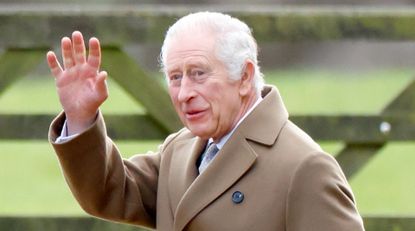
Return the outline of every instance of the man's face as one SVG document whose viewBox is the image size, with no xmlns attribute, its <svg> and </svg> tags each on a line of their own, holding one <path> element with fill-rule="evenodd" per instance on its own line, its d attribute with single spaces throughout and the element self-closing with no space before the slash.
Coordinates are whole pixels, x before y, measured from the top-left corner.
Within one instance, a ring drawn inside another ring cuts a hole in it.
<svg viewBox="0 0 415 231">
<path fill-rule="evenodd" d="M 166 60 L 166 68 L 167 72 L 169 93 L 175 108 L 183 124 L 195 135 L 206 139 L 211 137 L 216 141 L 228 133 L 236 124 L 242 115 L 242 102 L 239 90 L 241 81 L 237 80 L 230 80 L 226 68 L 223 63 L 216 58 L 215 53 L 215 41 L 212 35 L 207 34 L 190 34 L 174 39 L 168 49 Z"/>
</svg>

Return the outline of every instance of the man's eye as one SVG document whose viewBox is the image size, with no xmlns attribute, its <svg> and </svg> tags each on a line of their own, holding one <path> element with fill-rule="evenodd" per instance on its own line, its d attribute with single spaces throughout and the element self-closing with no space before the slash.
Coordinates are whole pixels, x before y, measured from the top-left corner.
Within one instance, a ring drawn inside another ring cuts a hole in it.
<svg viewBox="0 0 415 231">
<path fill-rule="evenodd" d="M 172 74 L 174 75 L 170 75 L 169 79 L 171 80 L 169 81 L 177 81 L 181 79 L 182 77 L 182 75 L 180 74 Z"/>
<path fill-rule="evenodd" d="M 191 75 L 197 77 L 197 76 L 201 76 L 205 73 L 201 70 L 193 70 L 191 73 Z"/>
<path fill-rule="evenodd" d="M 206 74 L 203 70 L 202 70 L 194 69 L 196 70 L 192 70 L 190 73 L 191 78 L 196 81 L 201 81 L 205 78 Z"/>
<path fill-rule="evenodd" d="M 173 86 L 179 86 L 181 82 L 182 76 L 182 74 L 171 74 L 171 76 L 170 74 L 168 78 L 169 80 L 169 84 Z"/>
<path fill-rule="evenodd" d="M 197 76 L 200 76 L 204 74 L 204 72 L 200 70 L 197 70 L 196 73 Z"/>
</svg>

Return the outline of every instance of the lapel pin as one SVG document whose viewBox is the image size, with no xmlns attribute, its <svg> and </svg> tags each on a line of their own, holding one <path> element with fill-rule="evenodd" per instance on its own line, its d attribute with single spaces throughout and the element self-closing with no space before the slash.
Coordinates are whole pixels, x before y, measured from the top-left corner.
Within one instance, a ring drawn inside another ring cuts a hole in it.
<svg viewBox="0 0 415 231">
<path fill-rule="evenodd" d="M 244 199 L 244 195 L 243 193 L 239 191 L 235 191 L 232 195 L 232 201 L 236 204 L 237 204 L 241 203 Z"/>
</svg>

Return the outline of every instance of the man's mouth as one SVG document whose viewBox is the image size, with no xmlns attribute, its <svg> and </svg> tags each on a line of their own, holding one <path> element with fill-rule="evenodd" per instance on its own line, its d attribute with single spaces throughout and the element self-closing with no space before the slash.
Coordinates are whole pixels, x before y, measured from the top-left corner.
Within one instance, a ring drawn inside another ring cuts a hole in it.
<svg viewBox="0 0 415 231">
<path fill-rule="evenodd" d="M 185 113 L 186 119 L 191 120 L 195 120 L 200 119 L 204 115 L 206 110 L 189 110 L 191 111 L 186 111 Z"/>
</svg>

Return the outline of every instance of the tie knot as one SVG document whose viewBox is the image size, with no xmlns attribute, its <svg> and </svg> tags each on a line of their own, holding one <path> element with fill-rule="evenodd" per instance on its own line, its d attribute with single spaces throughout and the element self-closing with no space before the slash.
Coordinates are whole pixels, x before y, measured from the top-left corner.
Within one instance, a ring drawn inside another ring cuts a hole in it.
<svg viewBox="0 0 415 231">
<path fill-rule="evenodd" d="M 215 155 L 218 151 L 220 149 L 218 149 L 216 144 L 213 142 L 211 142 L 208 146 L 206 151 L 206 155 Z"/>
<path fill-rule="evenodd" d="M 219 150 L 215 143 L 211 142 L 206 149 L 205 153 L 203 154 L 201 163 L 199 167 L 199 172 L 200 174 L 206 169 L 209 164 L 214 158 L 216 154 Z"/>
</svg>

